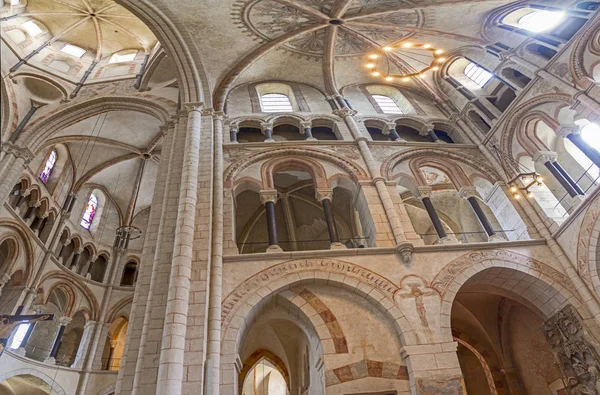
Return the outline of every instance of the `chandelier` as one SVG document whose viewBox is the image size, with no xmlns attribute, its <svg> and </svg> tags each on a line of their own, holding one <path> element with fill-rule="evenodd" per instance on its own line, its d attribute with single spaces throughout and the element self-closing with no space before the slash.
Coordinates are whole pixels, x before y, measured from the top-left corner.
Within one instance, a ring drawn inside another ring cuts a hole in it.
<svg viewBox="0 0 600 395">
<path fill-rule="evenodd" d="M 417 77 L 424 78 L 426 72 L 430 70 L 435 71 L 439 70 L 439 65 L 447 59 L 443 57 L 444 50 L 435 48 L 430 44 L 423 44 L 417 43 L 405 42 L 394 45 L 384 46 L 376 53 L 372 53 L 368 55 L 368 62 L 366 66 L 374 77 L 380 76 L 389 82 L 397 80 L 405 81 L 409 81 L 411 77 Z M 415 72 L 404 72 L 402 66 L 397 65 L 401 61 L 410 65 Z"/>
<path fill-rule="evenodd" d="M 521 198 L 520 190 L 523 193 L 529 198 L 533 198 L 533 192 L 529 189 L 535 186 L 543 186 L 543 177 L 534 170 L 528 168 L 500 151 L 496 145 L 492 145 L 501 164 L 507 174 L 509 173 L 504 164 L 505 162 L 510 166 L 512 171 L 516 176 L 509 181 L 508 184 L 513 197 L 517 200 Z"/>
</svg>

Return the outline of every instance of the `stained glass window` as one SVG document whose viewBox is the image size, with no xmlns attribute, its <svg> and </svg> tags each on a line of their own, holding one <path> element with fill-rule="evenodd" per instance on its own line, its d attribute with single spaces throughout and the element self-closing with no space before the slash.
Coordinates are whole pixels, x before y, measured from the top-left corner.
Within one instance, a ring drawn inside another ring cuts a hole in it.
<svg viewBox="0 0 600 395">
<path fill-rule="evenodd" d="M 40 174 L 40 180 L 45 184 L 47 183 L 53 169 L 55 165 L 57 157 L 57 153 L 56 150 L 52 150 L 52 151 L 45 164 L 44 168 Z"/>
<path fill-rule="evenodd" d="M 96 196 L 92 193 L 89 198 L 87 203 L 85 209 L 80 225 L 86 229 L 90 229 L 92 223 L 97 209 L 98 201 Z"/>
</svg>

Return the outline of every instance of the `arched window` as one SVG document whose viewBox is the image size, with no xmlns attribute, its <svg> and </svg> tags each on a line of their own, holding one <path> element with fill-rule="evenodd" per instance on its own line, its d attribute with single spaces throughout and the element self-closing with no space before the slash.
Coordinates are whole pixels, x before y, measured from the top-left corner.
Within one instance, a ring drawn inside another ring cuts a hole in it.
<svg viewBox="0 0 600 395">
<path fill-rule="evenodd" d="M 384 113 L 393 114 L 403 114 L 403 112 L 395 101 L 391 98 L 387 96 L 381 95 L 372 95 L 373 98 L 377 103 L 381 109 Z"/>
<path fill-rule="evenodd" d="M 47 183 L 49 178 L 56 163 L 57 158 L 57 154 L 56 150 L 53 149 L 46 162 L 44 168 L 40 174 L 39 179 L 45 184 Z"/>
<path fill-rule="evenodd" d="M 561 23 L 565 19 L 565 15 L 563 12 L 543 10 L 536 10 L 521 17 L 517 22 L 518 26 L 526 30 L 536 33 L 550 31 Z"/>
<path fill-rule="evenodd" d="M 89 230 L 92 224 L 97 208 L 98 204 L 98 200 L 96 196 L 92 193 L 89 198 L 84 211 L 80 225 L 85 228 Z"/>
<path fill-rule="evenodd" d="M 464 75 L 480 87 L 483 88 L 488 81 L 494 76 L 483 68 L 472 62 L 465 67 L 464 71 Z"/>
<path fill-rule="evenodd" d="M 593 123 L 589 123 L 581 129 L 581 135 L 584 140 L 592 147 L 600 151 L 600 125 Z"/>
<path fill-rule="evenodd" d="M 283 94 L 277 93 L 269 93 L 261 95 L 261 100 L 262 108 L 264 112 L 292 112 L 293 110 L 292 105 L 288 96 Z"/>
</svg>

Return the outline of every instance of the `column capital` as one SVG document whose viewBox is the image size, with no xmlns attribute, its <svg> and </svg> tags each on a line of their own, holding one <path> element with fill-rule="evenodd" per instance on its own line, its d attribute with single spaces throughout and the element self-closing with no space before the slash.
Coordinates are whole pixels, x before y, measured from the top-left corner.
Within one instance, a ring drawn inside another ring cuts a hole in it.
<svg viewBox="0 0 600 395">
<path fill-rule="evenodd" d="M 461 198 L 468 199 L 472 197 L 477 197 L 478 195 L 477 189 L 473 186 L 463 186 L 458 192 L 458 193 Z"/>
<path fill-rule="evenodd" d="M 419 131 L 419 135 L 422 136 L 428 136 L 431 131 L 434 131 L 434 125 L 430 123 L 423 125 L 421 129 Z"/>
<path fill-rule="evenodd" d="M 239 125 L 238 123 L 234 123 L 229 125 L 230 132 L 233 132 L 237 134 L 239 131 Z"/>
<path fill-rule="evenodd" d="M 387 135 L 389 135 L 393 129 L 394 130 L 395 130 L 397 126 L 396 122 L 386 122 L 383 129 L 382 130 L 382 134 Z"/>
<path fill-rule="evenodd" d="M 261 122 L 260 124 L 261 130 L 263 133 L 264 135 L 264 133 L 267 129 L 271 129 L 272 130 L 274 126 L 272 122 Z"/>
<path fill-rule="evenodd" d="M 418 186 L 417 197 L 422 200 L 424 198 L 430 198 L 433 190 L 434 189 L 430 186 Z"/>
<path fill-rule="evenodd" d="M 571 134 L 580 134 L 581 132 L 581 128 L 579 125 L 573 124 L 571 125 L 561 125 L 555 130 L 555 134 L 560 137 L 566 137 Z"/>
<path fill-rule="evenodd" d="M 315 197 L 317 201 L 321 202 L 326 199 L 332 201 L 333 199 L 333 189 L 331 188 L 319 188 L 321 189 L 316 189 L 315 193 Z"/>
<path fill-rule="evenodd" d="M 275 204 L 277 202 L 278 198 L 278 191 L 274 189 L 270 190 L 261 190 L 259 191 L 261 204 L 265 205 L 266 203 L 271 202 Z"/>
<path fill-rule="evenodd" d="M 227 114 L 226 114 L 222 111 L 213 111 L 213 115 L 216 120 L 219 120 L 224 121 L 228 118 Z"/>
<path fill-rule="evenodd" d="M 203 108 L 201 111 L 201 115 L 204 116 L 213 116 L 213 118 L 216 114 L 215 110 L 212 108 Z"/>
<path fill-rule="evenodd" d="M 552 151 L 539 151 L 532 158 L 534 162 L 543 164 L 549 161 L 553 162 L 557 161 L 557 153 Z"/>
<path fill-rule="evenodd" d="M 189 103 L 185 103 L 182 105 L 182 109 L 184 109 L 185 113 L 185 115 L 187 115 L 191 112 L 196 111 L 203 115 L 202 113 L 204 109 L 204 103 L 202 102 L 187 102 Z"/>
<path fill-rule="evenodd" d="M 348 116 L 353 116 L 357 114 L 357 111 L 349 109 L 350 108 L 345 107 L 344 108 L 333 110 L 333 114 L 338 116 L 344 118 Z"/>
<path fill-rule="evenodd" d="M 56 321 L 62 326 L 66 326 L 72 321 L 72 317 L 63 316 L 56 319 Z"/>
<path fill-rule="evenodd" d="M 304 129 L 308 128 L 312 128 L 312 121 L 301 121 L 300 123 L 302 130 L 299 132 L 302 134 L 304 133 Z"/>
<path fill-rule="evenodd" d="M 36 156 L 27 148 L 22 148 L 9 141 L 3 143 L 2 151 L 6 153 L 7 155 L 10 154 L 25 161 L 25 164 L 28 164 Z"/>
</svg>

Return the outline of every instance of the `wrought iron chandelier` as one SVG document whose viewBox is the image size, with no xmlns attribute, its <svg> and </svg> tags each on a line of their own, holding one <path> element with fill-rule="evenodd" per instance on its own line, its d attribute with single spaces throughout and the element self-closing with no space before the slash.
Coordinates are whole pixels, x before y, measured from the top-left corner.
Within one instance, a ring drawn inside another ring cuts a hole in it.
<svg viewBox="0 0 600 395">
<path fill-rule="evenodd" d="M 535 186 L 543 186 L 543 177 L 534 170 L 530 169 L 501 152 L 494 144 L 493 147 L 502 166 L 507 174 L 510 174 L 508 170 L 505 166 L 505 163 L 510 166 L 513 174 L 517 174 L 508 183 L 512 197 L 518 200 L 522 197 L 519 191 L 529 198 L 534 197 L 533 192 L 529 189 Z"/>
<path fill-rule="evenodd" d="M 397 44 L 382 47 L 379 51 L 368 55 L 368 62 L 365 66 L 369 69 L 372 75 L 376 77 L 380 76 L 389 82 L 396 81 L 409 81 L 411 77 L 417 77 L 424 78 L 427 71 L 437 71 L 440 67 L 439 65 L 447 59 L 443 56 L 444 50 L 435 48 L 430 44 L 426 44 L 406 42 L 402 42 Z M 398 66 L 400 61 L 408 62 L 417 71 L 407 72 L 402 72 L 404 67 Z"/>
</svg>

